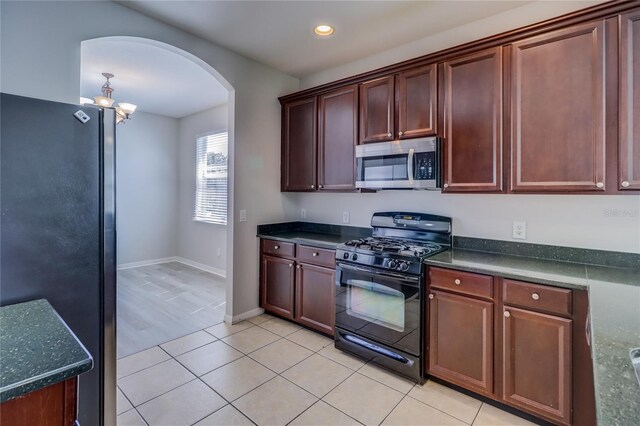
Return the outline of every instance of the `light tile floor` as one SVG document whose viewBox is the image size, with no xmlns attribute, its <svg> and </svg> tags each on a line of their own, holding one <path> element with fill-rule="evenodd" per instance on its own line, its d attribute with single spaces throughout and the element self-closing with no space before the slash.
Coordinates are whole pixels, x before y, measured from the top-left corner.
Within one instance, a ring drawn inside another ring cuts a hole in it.
<svg viewBox="0 0 640 426">
<path fill-rule="evenodd" d="M 417 385 L 335 349 L 332 340 L 288 322 L 268 315 L 263 315 L 238 324 L 229 325 L 222 323 L 118 360 L 118 425 L 180 426 L 185 425 L 287 425 L 307 426 L 362 425 L 531 425 L 528 421 L 434 382 Z"/>
</svg>

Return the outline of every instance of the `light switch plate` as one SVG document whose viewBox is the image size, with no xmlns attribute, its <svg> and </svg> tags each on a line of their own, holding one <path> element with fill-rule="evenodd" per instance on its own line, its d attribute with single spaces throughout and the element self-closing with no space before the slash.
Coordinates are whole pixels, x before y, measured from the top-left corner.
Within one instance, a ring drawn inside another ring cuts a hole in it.
<svg viewBox="0 0 640 426">
<path fill-rule="evenodd" d="M 243 209 L 239 211 L 239 221 L 242 222 L 246 222 L 247 220 L 247 211 Z"/>
<path fill-rule="evenodd" d="M 350 214 L 348 211 L 344 211 L 342 215 L 342 223 L 346 224 L 350 223 Z"/>
<path fill-rule="evenodd" d="M 513 232 L 512 237 L 515 239 L 526 239 L 526 222 L 518 221 L 514 221 L 513 224 Z"/>
<path fill-rule="evenodd" d="M 300 218 L 302 219 L 306 219 L 307 215 L 307 210 L 303 208 L 303 209 L 300 210 Z"/>
<path fill-rule="evenodd" d="M 78 120 L 84 124 L 90 120 L 90 118 L 84 111 L 80 110 L 79 110 L 75 112 L 74 115 Z"/>
</svg>

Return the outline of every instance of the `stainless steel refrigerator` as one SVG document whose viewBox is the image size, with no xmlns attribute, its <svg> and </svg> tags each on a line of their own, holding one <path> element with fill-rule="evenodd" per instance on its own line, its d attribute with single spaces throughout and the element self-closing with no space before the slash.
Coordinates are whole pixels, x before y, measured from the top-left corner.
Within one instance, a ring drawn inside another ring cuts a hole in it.
<svg viewBox="0 0 640 426">
<path fill-rule="evenodd" d="M 94 369 L 79 377 L 79 422 L 82 426 L 115 425 L 116 371 L 116 242 L 115 219 L 115 112 L 111 109 L 66 104 L 1 93 L 0 101 L 0 306 L 41 298 L 49 301 L 93 356 Z M 85 122 L 74 115 L 79 110 L 83 111 L 89 119 Z"/>
</svg>

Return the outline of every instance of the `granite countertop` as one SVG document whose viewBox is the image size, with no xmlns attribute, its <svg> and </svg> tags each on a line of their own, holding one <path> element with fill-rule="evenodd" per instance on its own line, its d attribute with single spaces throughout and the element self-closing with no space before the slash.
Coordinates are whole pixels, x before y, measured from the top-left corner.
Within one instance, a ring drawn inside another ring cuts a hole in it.
<svg viewBox="0 0 640 426">
<path fill-rule="evenodd" d="M 92 369 L 93 365 L 92 357 L 48 302 L 43 299 L 0 307 L 0 403 L 79 375 Z"/>
<path fill-rule="evenodd" d="M 371 229 L 355 227 L 323 224 L 319 224 L 304 222 L 286 222 L 288 223 L 271 224 L 258 226 L 257 237 L 309 245 L 322 248 L 335 249 L 341 244 L 351 239 L 360 238 L 371 235 Z"/>
<path fill-rule="evenodd" d="M 440 253 L 425 260 L 425 264 L 467 271 L 489 274 L 536 283 L 561 287 L 588 290 L 589 297 L 597 413 L 599 425 L 640 425 L 640 385 L 636 379 L 629 355 L 630 349 L 640 347 L 640 269 L 602 266 L 587 264 L 460 249 L 454 248 L 448 251 Z"/>
</svg>

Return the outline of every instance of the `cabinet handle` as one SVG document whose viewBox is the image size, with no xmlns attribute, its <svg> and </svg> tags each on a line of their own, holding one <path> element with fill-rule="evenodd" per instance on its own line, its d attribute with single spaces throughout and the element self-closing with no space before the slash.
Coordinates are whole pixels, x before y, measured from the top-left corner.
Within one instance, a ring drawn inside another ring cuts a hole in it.
<svg viewBox="0 0 640 426">
<path fill-rule="evenodd" d="M 623 181 L 621 184 L 622 187 L 626 188 L 630 186 L 630 183 L 627 181 Z"/>
<path fill-rule="evenodd" d="M 460 285 L 461 284 L 461 280 L 459 279 L 455 279 L 454 282 L 456 285 Z"/>
<path fill-rule="evenodd" d="M 443 187 L 446 188 L 450 187 L 449 186 L 449 184 L 448 183 L 444 183 Z"/>
<path fill-rule="evenodd" d="M 430 299 L 434 299 L 434 295 L 433 294 L 429 294 L 428 298 Z"/>
<path fill-rule="evenodd" d="M 278 245 L 276 245 L 273 247 L 275 251 L 276 250 L 277 250 L 281 247 Z"/>
<path fill-rule="evenodd" d="M 392 137 L 392 133 L 390 131 L 387 135 L 387 137 Z"/>
<path fill-rule="evenodd" d="M 320 254 L 317 252 L 313 252 L 312 255 L 314 257 L 316 257 Z"/>
<path fill-rule="evenodd" d="M 511 315 L 509 311 L 505 311 L 504 314 L 504 316 L 508 318 L 508 317 L 512 316 Z"/>
<path fill-rule="evenodd" d="M 402 136 L 403 134 L 402 130 L 401 132 L 400 130 L 398 133 L 399 136 Z"/>
<path fill-rule="evenodd" d="M 604 183 L 602 182 L 597 182 L 596 185 L 597 188 L 602 188 L 604 187 Z"/>
<path fill-rule="evenodd" d="M 533 300 L 538 300 L 540 299 L 540 295 L 537 293 L 533 293 L 531 297 L 532 297 Z"/>
<path fill-rule="evenodd" d="M 292 268 L 293 266 L 293 264 L 289 264 L 289 267 Z"/>
</svg>

